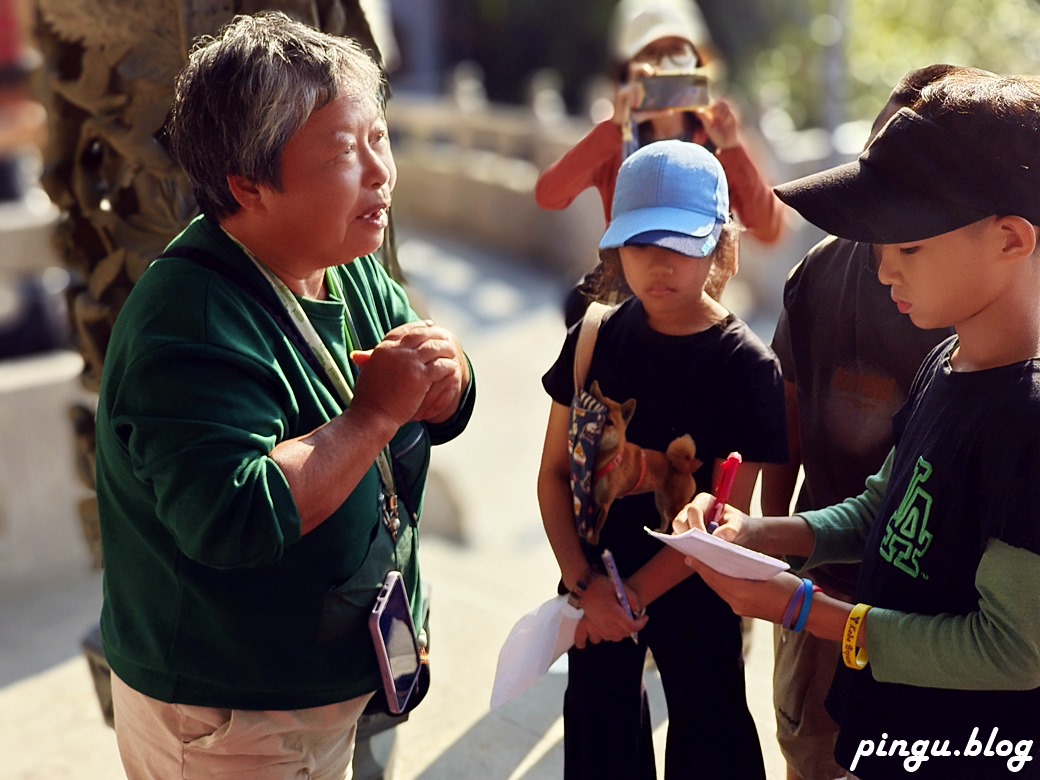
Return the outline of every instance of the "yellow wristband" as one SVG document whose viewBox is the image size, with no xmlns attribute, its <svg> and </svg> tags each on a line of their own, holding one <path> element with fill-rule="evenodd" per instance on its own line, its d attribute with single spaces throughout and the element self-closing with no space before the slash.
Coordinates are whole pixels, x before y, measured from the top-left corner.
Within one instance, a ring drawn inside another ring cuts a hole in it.
<svg viewBox="0 0 1040 780">
<path fill-rule="evenodd" d="M 865 622 L 867 614 L 872 607 L 868 605 L 860 603 L 853 608 L 849 615 L 844 629 L 842 647 L 843 660 L 848 669 L 861 670 L 865 668 L 869 660 L 869 655 L 866 647 L 857 648 L 857 643 L 860 632 Z"/>
</svg>

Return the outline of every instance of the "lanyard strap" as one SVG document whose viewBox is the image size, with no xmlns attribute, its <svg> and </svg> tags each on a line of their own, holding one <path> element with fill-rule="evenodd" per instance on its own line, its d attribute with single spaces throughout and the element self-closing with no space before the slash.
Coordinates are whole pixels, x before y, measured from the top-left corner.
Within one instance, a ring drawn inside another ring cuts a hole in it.
<svg viewBox="0 0 1040 780">
<path fill-rule="evenodd" d="M 354 394 L 347 380 L 292 291 L 246 247 L 234 236 L 224 231 L 254 264 L 272 287 L 293 323 L 333 385 L 344 407 L 348 407 L 353 401 Z M 382 483 L 384 495 L 383 519 L 395 542 L 400 526 L 397 491 L 391 465 L 389 445 L 385 445 L 375 462 Z M 353 327 L 346 298 L 331 270 L 326 270 L 326 282 L 331 292 L 342 300 L 344 309 L 346 333 L 349 342 L 360 345 Z"/>
</svg>

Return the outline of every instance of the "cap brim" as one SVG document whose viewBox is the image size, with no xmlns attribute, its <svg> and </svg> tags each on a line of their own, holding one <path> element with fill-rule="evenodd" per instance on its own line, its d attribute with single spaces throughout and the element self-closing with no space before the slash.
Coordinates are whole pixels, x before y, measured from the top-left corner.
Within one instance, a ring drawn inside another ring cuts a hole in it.
<svg viewBox="0 0 1040 780">
<path fill-rule="evenodd" d="M 808 222 L 835 236 L 859 242 L 881 244 L 908 243 L 940 235 L 983 219 L 992 213 L 961 202 L 943 199 L 888 178 L 859 159 L 852 162 L 795 180 L 773 188 L 780 200 L 798 211 Z"/>
<path fill-rule="evenodd" d="M 626 242 L 626 246 L 653 246 L 663 248 L 690 258 L 701 259 L 708 257 L 717 247 L 723 224 L 719 223 L 706 237 L 696 237 L 668 231 L 653 231 L 636 235 L 631 238 Z"/>
<path fill-rule="evenodd" d="M 693 49 L 698 66 L 701 62 L 701 57 L 696 42 L 692 40 L 690 32 L 687 26 L 679 22 L 672 23 L 661 23 L 646 31 L 639 37 L 624 44 L 618 45 L 617 53 L 622 62 L 631 60 L 650 44 L 664 38 L 677 38 L 687 41 Z"/>
<path fill-rule="evenodd" d="M 632 239 L 643 234 L 656 233 L 666 233 L 689 240 L 683 246 L 692 246 L 698 241 L 702 246 L 705 240 L 711 237 L 717 226 L 721 232 L 721 224 L 715 216 L 678 208 L 661 206 L 634 210 L 617 215 L 612 221 L 603 236 L 599 245 L 600 249 L 610 249 L 628 245 Z M 689 256 L 704 256 L 682 251 Z M 714 248 L 714 241 L 709 251 Z"/>
</svg>

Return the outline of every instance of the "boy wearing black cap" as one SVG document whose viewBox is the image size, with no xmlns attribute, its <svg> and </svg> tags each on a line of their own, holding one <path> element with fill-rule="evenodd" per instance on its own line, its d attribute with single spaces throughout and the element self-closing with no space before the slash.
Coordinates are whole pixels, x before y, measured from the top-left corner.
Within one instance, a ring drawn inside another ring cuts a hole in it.
<svg viewBox="0 0 1040 780">
<path fill-rule="evenodd" d="M 842 642 L 843 663 L 827 703 L 841 729 L 835 752 L 838 762 L 859 778 L 924 777 L 1037 777 L 1033 742 L 1040 734 L 1040 502 L 1040 332 L 1040 145 L 1040 81 L 1032 77 L 1001 77 L 976 71 L 952 73 L 924 89 L 915 107 L 897 112 L 857 161 L 777 188 L 778 195 L 824 231 L 881 246 L 879 275 L 900 312 L 920 328 L 953 327 L 957 331 L 926 358 L 894 423 L 894 449 L 863 495 L 823 510 L 787 517 L 751 518 L 728 506 L 719 536 L 765 552 L 806 557 L 808 566 L 830 561 L 863 561 L 854 604 L 813 592 L 788 573 L 761 584 L 726 578 L 692 560 L 691 565 L 740 614 L 802 625 L 815 635 Z M 714 499 L 699 495 L 686 514 L 686 522 L 699 525 Z"/>
<path fill-rule="evenodd" d="M 905 401 L 918 367 L 931 350 L 953 332 L 947 328 L 923 330 L 899 313 L 876 273 L 880 247 L 830 236 L 815 246 L 790 274 L 784 288 L 784 306 L 771 344 L 782 365 L 787 396 L 791 458 L 786 464 L 763 468 L 761 502 L 764 515 L 788 515 L 801 469 L 804 476 L 797 491 L 796 512 L 825 508 L 859 492 L 866 478 L 877 471 L 892 446 L 891 418 Z M 823 705 L 841 657 L 840 643 L 776 626 L 773 689 L 778 743 L 788 765 L 787 780 L 833 780 L 846 774 L 833 760 L 838 727 Z M 896 84 L 871 129 L 871 139 L 900 108 L 913 106 L 926 85 L 960 68 L 939 63 L 910 71 Z M 859 574 L 858 564 L 839 563 L 820 566 L 804 573 L 831 596 L 851 600 Z"/>
<path fill-rule="evenodd" d="M 571 329 L 558 359 L 542 379 L 552 401 L 538 481 L 539 504 L 546 533 L 560 567 L 562 583 L 585 614 L 568 657 L 568 684 L 564 699 L 564 777 L 568 780 L 653 780 L 657 777 L 648 700 L 642 681 L 647 648 L 653 653 L 668 702 L 668 730 L 664 777 L 760 780 L 766 775 L 756 729 L 746 703 L 740 620 L 673 552 L 643 530 L 659 518 L 652 493 L 638 490 L 613 502 L 597 541 L 579 533 L 571 479 L 571 403 L 576 394 L 574 364 L 582 323 Z M 722 462 L 732 450 L 745 457 L 731 493 L 733 503 L 747 510 L 761 464 L 786 460 L 786 433 L 782 384 L 776 358 L 741 320 L 729 312 L 705 289 L 724 283 L 736 263 L 737 233 L 729 218 L 729 197 L 724 170 L 718 159 L 701 146 L 669 139 L 641 148 L 621 165 L 613 205 L 614 219 L 599 244 L 605 270 L 603 284 L 622 274 L 628 296 L 602 323 L 582 390 L 597 382 L 603 394 L 621 404 L 634 398 L 636 407 L 627 423 L 627 442 L 662 453 L 677 436 L 692 436 L 701 465 L 693 475 L 700 486 L 716 485 Z M 646 616 L 634 620 L 621 606 L 599 565 L 602 549 L 611 549 L 634 610 L 646 609 Z"/>
</svg>

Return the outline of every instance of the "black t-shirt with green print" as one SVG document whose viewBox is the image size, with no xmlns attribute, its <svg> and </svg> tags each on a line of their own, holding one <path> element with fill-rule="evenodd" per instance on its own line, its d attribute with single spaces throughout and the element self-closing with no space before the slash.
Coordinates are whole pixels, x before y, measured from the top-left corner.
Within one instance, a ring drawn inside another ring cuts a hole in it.
<svg viewBox="0 0 1040 780">
<path fill-rule="evenodd" d="M 856 597 L 859 602 L 909 613 L 966 615 L 978 611 L 980 598 L 974 578 L 981 558 L 991 539 L 1040 554 L 1040 361 L 1035 360 L 983 371 L 953 372 L 949 360 L 958 342 L 951 336 L 926 358 L 904 406 L 894 418 L 896 453 L 890 483 L 868 538 Z M 840 668 L 827 704 L 842 727 L 836 751 L 839 762 L 848 768 L 863 740 L 930 740 L 949 741 L 948 751 L 968 751 L 971 736 L 982 743 L 980 755 L 954 760 L 937 756 L 921 763 L 911 777 L 952 777 L 963 771 L 972 778 L 1009 777 L 1008 756 L 998 752 L 1040 737 L 1040 689 L 1025 691 L 950 690 L 876 682 L 869 668 L 861 672 Z M 902 776 L 902 763 L 887 756 L 860 757 L 854 773 L 861 778 Z M 1040 774 L 1040 762 L 1033 758 L 1015 776 L 1032 778 Z M 1039 583 L 1023 583 L 1024 588 L 1034 589 Z"/>
</svg>

